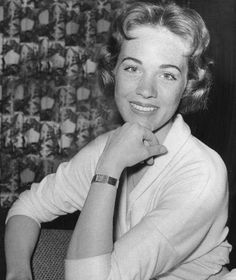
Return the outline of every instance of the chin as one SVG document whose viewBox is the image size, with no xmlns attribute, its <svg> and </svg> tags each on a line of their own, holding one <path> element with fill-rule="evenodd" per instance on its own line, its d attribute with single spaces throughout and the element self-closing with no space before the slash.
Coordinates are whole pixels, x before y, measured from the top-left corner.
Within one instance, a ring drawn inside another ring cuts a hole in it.
<svg viewBox="0 0 236 280">
<path fill-rule="evenodd" d="M 151 124 L 154 122 L 150 121 L 136 120 L 134 121 L 136 122 L 142 126 L 154 132 L 160 130 L 158 129 L 162 126 L 157 124 L 154 126 Z"/>
</svg>

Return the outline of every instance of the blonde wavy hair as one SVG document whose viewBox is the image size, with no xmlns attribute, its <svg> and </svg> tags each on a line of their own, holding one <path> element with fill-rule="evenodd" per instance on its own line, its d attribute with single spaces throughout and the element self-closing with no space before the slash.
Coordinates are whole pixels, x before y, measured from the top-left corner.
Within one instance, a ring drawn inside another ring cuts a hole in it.
<svg viewBox="0 0 236 280">
<path fill-rule="evenodd" d="M 121 47 L 123 41 L 132 39 L 128 34 L 130 30 L 137 26 L 146 25 L 157 27 L 161 26 L 166 28 L 173 33 L 190 42 L 191 48 L 188 60 L 188 83 L 178 108 L 176 112 L 184 114 L 201 110 L 206 108 L 210 87 L 212 83 L 212 78 L 209 65 L 213 62 L 206 58 L 205 53 L 210 41 L 209 32 L 201 16 L 195 10 L 185 7 L 181 7 L 173 2 L 169 2 L 165 4 L 161 2 L 159 3 L 137 2 L 130 5 L 119 13 L 112 24 L 109 38 L 106 44 L 101 49 L 100 55 L 98 59 L 98 82 L 102 91 L 109 94 L 114 93 L 114 84 L 115 78 L 113 72 L 117 62 Z"/>
</svg>

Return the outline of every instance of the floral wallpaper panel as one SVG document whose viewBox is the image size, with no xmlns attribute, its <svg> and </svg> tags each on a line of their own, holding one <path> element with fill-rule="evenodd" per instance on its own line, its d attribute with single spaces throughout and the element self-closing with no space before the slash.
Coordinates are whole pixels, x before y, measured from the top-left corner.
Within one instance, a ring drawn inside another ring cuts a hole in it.
<svg viewBox="0 0 236 280">
<path fill-rule="evenodd" d="M 89 141 L 101 133 L 118 125 L 118 117 L 110 99 L 104 97 L 97 88 L 95 79 L 96 65 L 96 56 L 101 44 L 105 41 L 112 17 L 127 2 L 112 0 L 1 0 L 0 5 L 0 207 L 8 208 L 22 191 L 30 187 L 31 183 L 40 181 L 45 175 L 56 170 L 59 163 L 69 159 Z"/>
</svg>

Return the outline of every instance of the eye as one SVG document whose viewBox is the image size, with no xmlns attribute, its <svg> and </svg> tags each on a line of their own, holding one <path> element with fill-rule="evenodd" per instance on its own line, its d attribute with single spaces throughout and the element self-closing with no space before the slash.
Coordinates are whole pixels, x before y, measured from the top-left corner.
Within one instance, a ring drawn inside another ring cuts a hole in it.
<svg viewBox="0 0 236 280">
<path fill-rule="evenodd" d="M 172 79 L 173 81 L 177 79 L 176 78 L 174 74 L 167 72 L 164 73 L 160 76 L 166 79 L 171 81 Z"/>
<path fill-rule="evenodd" d="M 138 67 L 136 66 L 127 66 L 123 68 L 125 69 L 124 70 L 131 73 L 134 72 L 134 73 L 138 71 Z"/>
</svg>

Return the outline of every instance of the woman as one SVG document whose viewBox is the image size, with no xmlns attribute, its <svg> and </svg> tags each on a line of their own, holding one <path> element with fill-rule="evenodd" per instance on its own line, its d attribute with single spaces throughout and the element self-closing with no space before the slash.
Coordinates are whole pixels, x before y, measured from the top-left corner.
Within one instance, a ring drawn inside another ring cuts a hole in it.
<svg viewBox="0 0 236 280">
<path fill-rule="evenodd" d="M 227 262 L 231 247 L 226 240 L 228 230 L 226 226 L 228 206 L 227 173 L 224 163 L 217 153 L 192 136 L 189 128 L 182 118 L 182 114 L 205 108 L 210 84 L 210 74 L 204 54 L 209 42 L 209 34 L 201 17 L 193 10 L 181 8 L 174 4 L 164 4 L 136 3 L 127 8 L 115 20 L 110 39 L 101 59 L 99 68 L 100 80 L 104 90 L 114 90 L 115 102 L 125 123 L 119 128 L 100 136 L 85 147 L 68 163 L 61 164 L 56 173 L 48 176 L 39 184 L 33 184 L 30 191 L 23 193 L 9 212 L 6 235 L 6 254 L 9 279 L 19 271 L 31 279 L 29 261 L 39 229 L 38 224 L 63 214 L 82 209 L 69 246 L 66 263 L 66 279 L 125 279 L 129 280 L 160 279 L 166 280 L 175 279 L 219 279 L 224 273 L 222 269 Z M 16 258 L 20 251 L 22 260 Z M 18 238 L 23 239 L 20 246 Z M 29 237 L 26 243 L 26 233 Z"/>
</svg>

